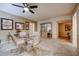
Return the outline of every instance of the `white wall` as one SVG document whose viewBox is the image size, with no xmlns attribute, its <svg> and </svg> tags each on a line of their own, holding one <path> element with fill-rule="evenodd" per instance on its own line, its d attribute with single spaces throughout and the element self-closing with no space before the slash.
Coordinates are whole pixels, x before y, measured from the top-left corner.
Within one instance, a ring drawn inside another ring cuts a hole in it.
<svg viewBox="0 0 79 59">
<path fill-rule="evenodd" d="M 73 21 L 72 25 L 73 23 L 73 33 L 72 37 L 73 39 L 72 43 L 73 47 L 77 48 L 78 50 L 79 48 L 79 5 L 77 9 L 77 10 L 74 14 L 72 19 Z"/>
<path fill-rule="evenodd" d="M 77 48 L 77 13 L 75 13 L 72 18 L 72 46 L 76 48 Z"/>
<path fill-rule="evenodd" d="M 4 12 L 0 11 L 0 21 L 2 17 L 3 18 L 12 19 L 14 22 L 13 26 L 14 24 L 14 29 L 12 30 L 1 30 L 1 28 L 0 29 L 0 39 L 2 39 L 2 41 L 6 40 L 7 38 L 7 34 L 8 36 L 9 32 L 14 33 L 15 31 L 15 22 L 18 22 L 25 23 L 25 21 L 28 21 L 24 18 L 23 18 L 9 14 Z M 1 27 L 1 23 L 0 26 Z"/>
<path fill-rule="evenodd" d="M 52 38 L 58 38 L 58 22 L 60 21 L 67 20 L 71 20 L 71 15 L 67 15 L 69 16 L 63 16 L 52 18 L 43 20 L 38 22 L 38 31 L 40 35 L 40 24 L 42 23 L 51 22 L 52 24 L 52 35 L 53 33 Z"/>
<path fill-rule="evenodd" d="M 77 47 L 79 50 L 79 7 L 78 5 L 77 16 Z"/>
</svg>

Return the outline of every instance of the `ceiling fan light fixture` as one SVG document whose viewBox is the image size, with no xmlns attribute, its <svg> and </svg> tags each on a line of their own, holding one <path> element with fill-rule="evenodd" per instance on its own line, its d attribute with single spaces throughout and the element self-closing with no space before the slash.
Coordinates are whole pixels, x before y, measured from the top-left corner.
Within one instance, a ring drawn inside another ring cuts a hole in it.
<svg viewBox="0 0 79 59">
<path fill-rule="evenodd" d="M 25 11 L 29 11 L 29 9 L 28 8 L 24 8 Z"/>
</svg>

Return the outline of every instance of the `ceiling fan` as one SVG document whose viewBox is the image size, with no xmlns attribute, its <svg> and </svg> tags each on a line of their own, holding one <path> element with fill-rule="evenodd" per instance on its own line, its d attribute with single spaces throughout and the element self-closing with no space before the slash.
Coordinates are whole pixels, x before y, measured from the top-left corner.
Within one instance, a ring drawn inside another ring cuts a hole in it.
<svg viewBox="0 0 79 59">
<path fill-rule="evenodd" d="M 14 4 L 11 5 L 18 7 L 23 8 L 23 11 L 21 12 L 25 13 L 25 11 L 28 11 L 34 14 L 35 13 L 32 9 L 38 8 L 38 6 L 37 5 L 29 6 L 31 5 L 27 3 L 23 3 L 22 2 L 23 6 Z"/>
</svg>

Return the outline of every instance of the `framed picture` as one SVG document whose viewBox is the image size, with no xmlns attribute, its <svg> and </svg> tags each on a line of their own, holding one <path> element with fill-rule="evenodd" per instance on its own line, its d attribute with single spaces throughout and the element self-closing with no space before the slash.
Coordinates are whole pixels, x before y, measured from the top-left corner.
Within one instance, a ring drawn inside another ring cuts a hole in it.
<svg viewBox="0 0 79 59">
<path fill-rule="evenodd" d="M 13 30 L 13 20 L 4 18 L 1 18 L 1 30 Z"/>
<path fill-rule="evenodd" d="M 65 31 L 70 31 L 71 29 L 71 25 L 65 25 Z"/>
<path fill-rule="evenodd" d="M 15 23 L 15 29 L 18 30 L 23 30 L 24 28 L 24 23 L 16 22 Z"/>
<path fill-rule="evenodd" d="M 24 28 L 27 30 L 29 30 L 29 22 L 25 22 Z"/>
</svg>

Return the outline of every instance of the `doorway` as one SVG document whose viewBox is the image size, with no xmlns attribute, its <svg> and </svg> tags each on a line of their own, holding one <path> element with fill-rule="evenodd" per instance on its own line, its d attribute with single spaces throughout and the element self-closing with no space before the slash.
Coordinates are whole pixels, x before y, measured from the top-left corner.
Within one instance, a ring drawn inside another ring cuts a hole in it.
<svg viewBox="0 0 79 59">
<path fill-rule="evenodd" d="M 52 23 L 42 23 L 40 24 L 41 26 L 41 32 L 40 30 L 41 35 L 39 35 L 43 38 L 52 38 Z"/>
<path fill-rule="evenodd" d="M 68 42 L 72 42 L 72 21 L 70 20 L 66 20 L 68 21 L 65 21 L 58 23 L 59 29 L 59 38 L 63 40 Z"/>
</svg>

